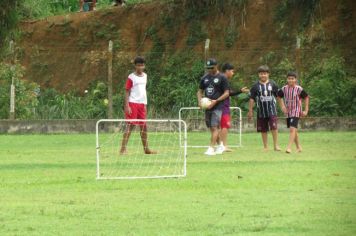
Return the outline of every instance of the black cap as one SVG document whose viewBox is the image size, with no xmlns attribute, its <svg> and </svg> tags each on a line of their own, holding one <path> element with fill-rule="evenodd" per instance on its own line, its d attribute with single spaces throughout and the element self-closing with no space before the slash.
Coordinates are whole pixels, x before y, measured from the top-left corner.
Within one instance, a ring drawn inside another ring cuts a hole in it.
<svg viewBox="0 0 356 236">
<path fill-rule="evenodd" d="M 258 68 L 258 73 L 263 72 L 268 72 L 269 74 L 270 71 L 268 66 L 267 65 L 263 65 L 259 67 Z"/>
<path fill-rule="evenodd" d="M 225 63 L 222 67 L 222 71 L 225 72 L 228 70 L 233 70 L 234 68 L 234 66 L 233 65 L 229 63 Z"/>
<path fill-rule="evenodd" d="M 296 72 L 292 71 L 290 71 L 287 73 L 287 77 L 291 76 L 297 78 L 298 77 Z"/>
<path fill-rule="evenodd" d="M 207 60 L 205 68 L 206 67 L 208 69 L 210 69 L 217 65 L 218 64 L 216 60 L 217 59 L 211 58 Z"/>
<path fill-rule="evenodd" d="M 141 56 L 137 56 L 134 60 L 134 64 L 136 65 L 137 64 L 145 64 L 145 59 Z"/>
</svg>

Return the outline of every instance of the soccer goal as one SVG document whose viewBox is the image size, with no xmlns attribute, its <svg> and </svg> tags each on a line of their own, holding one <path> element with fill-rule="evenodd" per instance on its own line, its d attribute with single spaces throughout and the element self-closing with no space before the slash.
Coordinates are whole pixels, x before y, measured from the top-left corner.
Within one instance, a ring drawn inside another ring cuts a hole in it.
<svg viewBox="0 0 356 236">
<path fill-rule="evenodd" d="M 187 145 L 187 147 L 195 148 L 199 148 L 208 147 L 210 140 L 210 132 L 206 126 L 205 121 L 205 115 L 204 110 L 198 107 L 182 107 L 179 111 L 179 120 L 184 120 L 186 124 L 186 127 L 181 126 L 180 133 L 180 145 L 182 146 Z M 231 128 L 229 129 L 228 140 L 228 147 L 242 147 L 242 110 L 238 107 L 230 107 L 231 119 Z M 187 143 L 184 142 L 185 136 L 184 129 L 187 129 L 188 132 L 187 137 Z"/>
<path fill-rule="evenodd" d="M 105 179 L 122 179 L 157 178 L 185 177 L 187 173 L 186 169 L 187 148 L 186 143 L 187 131 L 185 122 L 181 120 L 138 120 L 116 119 L 101 119 L 96 124 L 96 141 L 97 169 L 96 176 L 98 180 Z M 155 154 L 144 154 L 144 150 L 141 136 L 142 134 L 141 129 L 143 123 L 147 126 L 147 137 L 149 149 L 158 152 Z M 120 154 L 122 142 L 124 135 L 128 130 L 131 125 L 132 130 L 126 146 L 126 153 Z M 141 122 L 140 124 L 132 125 L 136 122 Z"/>
</svg>

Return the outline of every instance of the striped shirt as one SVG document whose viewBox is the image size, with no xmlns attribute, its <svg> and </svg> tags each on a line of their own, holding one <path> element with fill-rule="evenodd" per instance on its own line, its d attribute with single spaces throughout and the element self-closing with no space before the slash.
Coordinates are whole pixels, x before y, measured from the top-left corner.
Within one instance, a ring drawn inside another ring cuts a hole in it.
<svg viewBox="0 0 356 236">
<path fill-rule="evenodd" d="M 277 116 L 276 101 L 277 94 L 278 90 L 278 86 L 277 85 L 274 81 L 270 80 L 266 83 L 260 83 L 259 81 L 253 85 L 250 91 L 250 98 L 255 100 L 255 101 L 257 105 L 257 114 L 258 118 L 268 118 L 272 116 Z"/>
<path fill-rule="evenodd" d="M 284 98 L 284 102 L 288 112 L 288 117 L 300 117 L 302 110 L 302 99 L 306 98 L 308 95 L 303 89 L 302 87 L 297 85 L 293 87 L 286 85 L 285 84 L 278 92 L 278 96 L 282 98 Z"/>
</svg>

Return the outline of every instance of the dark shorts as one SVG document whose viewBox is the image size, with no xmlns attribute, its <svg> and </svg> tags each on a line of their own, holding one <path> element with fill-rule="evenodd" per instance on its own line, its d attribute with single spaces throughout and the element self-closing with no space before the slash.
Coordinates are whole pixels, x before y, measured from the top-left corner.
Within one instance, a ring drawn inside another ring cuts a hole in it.
<svg viewBox="0 0 356 236">
<path fill-rule="evenodd" d="M 272 117 L 264 118 L 257 118 L 257 132 L 268 132 L 270 130 L 277 130 L 277 120 L 278 122 L 277 116 L 270 116 Z"/>
<path fill-rule="evenodd" d="M 205 119 L 206 125 L 208 128 L 215 127 L 220 127 L 221 120 L 222 114 L 222 110 L 216 109 L 212 110 L 206 110 L 205 113 Z"/>
<path fill-rule="evenodd" d="M 294 127 L 294 128 L 298 128 L 299 118 L 300 117 L 291 117 L 287 118 L 287 128 Z"/>
</svg>

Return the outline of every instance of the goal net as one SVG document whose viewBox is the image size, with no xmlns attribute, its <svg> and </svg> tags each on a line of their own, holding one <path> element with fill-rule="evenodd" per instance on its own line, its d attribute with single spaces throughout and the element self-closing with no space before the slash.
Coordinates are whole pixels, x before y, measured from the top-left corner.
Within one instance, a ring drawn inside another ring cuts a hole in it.
<svg viewBox="0 0 356 236">
<path fill-rule="evenodd" d="M 182 107 L 179 111 L 179 120 L 185 120 L 187 132 L 188 130 L 187 139 L 187 147 L 195 148 L 199 148 L 208 147 L 210 140 L 210 132 L 205 123 L 205 111 L 197 107 Z M 228 147 L 242 147 L 242 113 L 240 107 L 230 107 L 231 117 L 231 127 L 228 134 Z M 184 129 L 182 125 L 180 135 L 180 145 L 184 147 L 184 140 L 185 136 L 183 128 Z"/>
<path fill-rule="evenodd" d="M 187 154 L 186 139 L 186 125 L 184 121 L 180 120 L 137 120 L 115 119 L 104 119 L 97 121 L 96 127 L 97 179 L 122 179 L 155 178 L 182 177 L 186 176 L 186 158 Z M 143 143 L 145 139 L 144 133 L 147 134 L 147 141 L 149 149 L 157 154 L 145 154 Z M 123 140 L 127 135 L 128 130 L 131 130 L 126 146 L 126 152 L 120 153 L 122 150 Z M 144 123 L 147 128 L 147 132 L 142 131 Z"/>
</svg>

